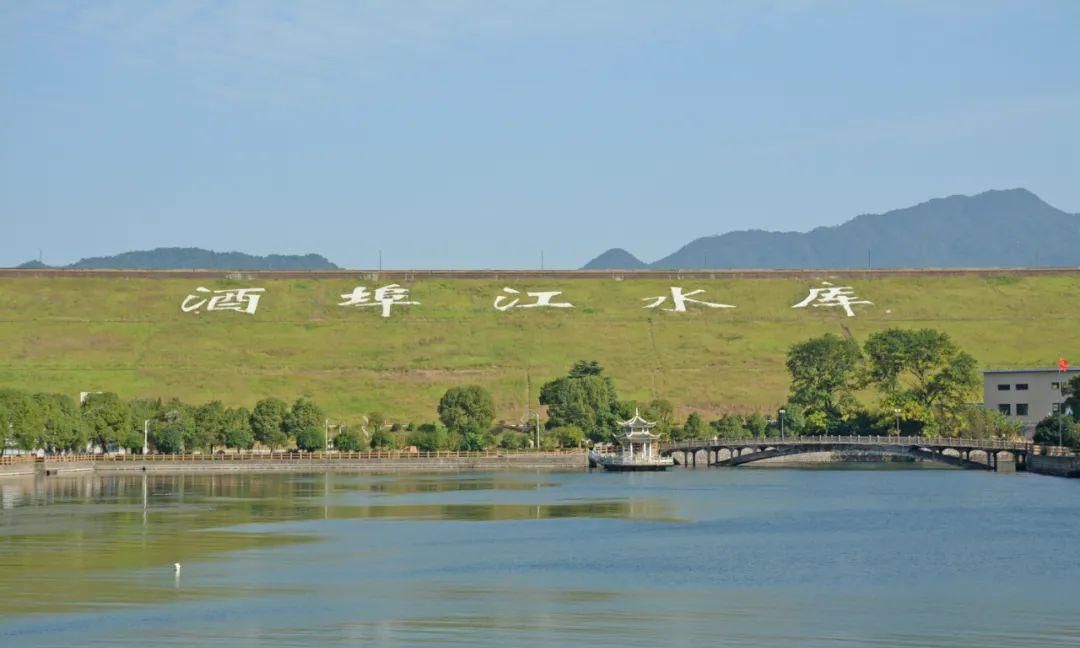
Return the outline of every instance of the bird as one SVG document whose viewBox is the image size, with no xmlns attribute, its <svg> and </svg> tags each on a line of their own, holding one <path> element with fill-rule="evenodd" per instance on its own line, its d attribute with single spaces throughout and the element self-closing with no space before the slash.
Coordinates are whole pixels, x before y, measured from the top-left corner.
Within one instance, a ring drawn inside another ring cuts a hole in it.
<svg viewBox="0 0 1080 648">
<path fill-rule="evenodd" d="M 175 573 L 179 573 L 181 569 L 181 564 L 177 562 L 173 565 Z"/>
</svg>

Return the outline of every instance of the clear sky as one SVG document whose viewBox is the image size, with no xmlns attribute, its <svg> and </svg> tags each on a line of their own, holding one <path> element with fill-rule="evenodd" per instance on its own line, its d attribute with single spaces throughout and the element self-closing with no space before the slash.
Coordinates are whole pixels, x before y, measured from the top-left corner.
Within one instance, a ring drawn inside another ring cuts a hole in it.
<svg viewBox="0 0 1080 648">
<path fill-rule="evenodd" d="M 1024 186 L 1065 211 L 1080 211 L 1080 1 L 1019 1 L 686 2 L 585 0 L 264 2 L 155 1 L 35 2 L 0 2 L 0 265 L 14 265 L 43 253 L 47 264 L 156 246 L 195 246 L 263 254 L 317 252 L 346 267 L 374 267 L 381 248 L 386 268 L 536 268 L 543 249 L 549 267 L 576 268 L 609 247 L 622 247 L 651 262 L 697 237 L 745 228 L 804 230 L 953 194 Z"/>
</svg>

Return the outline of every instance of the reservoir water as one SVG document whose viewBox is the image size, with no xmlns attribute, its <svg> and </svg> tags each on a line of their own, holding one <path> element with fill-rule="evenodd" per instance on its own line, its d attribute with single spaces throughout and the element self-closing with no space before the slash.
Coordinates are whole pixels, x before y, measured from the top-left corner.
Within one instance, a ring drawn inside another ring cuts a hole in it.
<svg viewBox="0 0 1080 648">
<path fill-rule="evenodd" d="M 1080 481 L 1031 475 L 926 469 L 739 469 L 674 470 L 664 473 L 481 473 L 441 475 L 274 474 L 116 477 L 94 475 L 0 480 L 0 646 L 299 646 L 324 645 L 897 646 L 1080 646 Z"/>
</svg>

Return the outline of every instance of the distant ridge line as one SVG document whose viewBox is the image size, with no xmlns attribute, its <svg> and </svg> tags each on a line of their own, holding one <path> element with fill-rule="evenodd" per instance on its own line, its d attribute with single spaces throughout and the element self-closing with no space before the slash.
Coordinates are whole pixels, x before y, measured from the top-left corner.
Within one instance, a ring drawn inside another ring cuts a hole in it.
<svg viewBox="0 0 1080 648">
<path fill-rule="evenodd" d="M 241 280 L 276 279 L 358 279 L 370 281 L 413 281 L 427 279 L 517 280 L 522 279 L 597 279 L 630 280 L 665 279 L 677 280 L 692 279 L 813 279 L 839 277 L 855 279 L 894 277 L 970 276 L 1064 276 L 1080 274 L 1080 267 L 946 268 L 818 269 L 780 270 L 749 269 L 707 270 L 391 270 L 253 270 L 249 271 L 205 270 L 53 269 L 0 269 L 0 278 L 71 278 L 218 279 Z"/>
</svg>

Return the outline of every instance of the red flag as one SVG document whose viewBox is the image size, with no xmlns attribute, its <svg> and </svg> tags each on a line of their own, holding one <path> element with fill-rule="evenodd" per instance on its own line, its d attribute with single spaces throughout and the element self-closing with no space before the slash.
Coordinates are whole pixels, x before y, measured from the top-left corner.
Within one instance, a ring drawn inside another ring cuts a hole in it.
<svg viewBox="0 0 1080 648">
<path fill-rule="evenodd" d="M 1068 370 L 1069 366 L 1068 361 L 1063 358 L 1059 358 L 1058 365 L 1059 371 L 1064 372 Z"/>
</svg>

